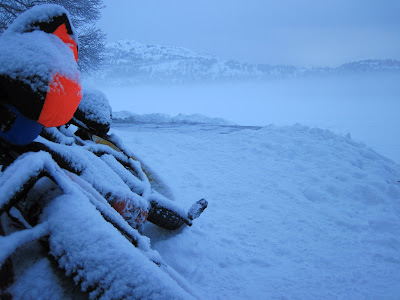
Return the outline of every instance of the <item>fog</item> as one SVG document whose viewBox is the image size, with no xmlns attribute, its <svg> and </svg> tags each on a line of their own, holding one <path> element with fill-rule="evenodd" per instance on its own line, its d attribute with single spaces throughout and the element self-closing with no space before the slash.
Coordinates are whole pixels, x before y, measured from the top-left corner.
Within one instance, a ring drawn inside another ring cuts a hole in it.
<svg viewBox="0 0 400 300">
<path fill-rule="evenodd" d="M 126 110 L 137 114 L 164 113 L 174 116 L 180 113 L 187 114 L 202 114 L 212 117 L 220 117 L 240 125 L 266 126 L 270 124 L 281 126 L 299 124 L 326 129 L 346 136 L 349 132 L 353 139 L 363 143 L 395 161 L 400 162 L 400 120 L 398 116 L 400 109 L 400 88 L 398 75 L 379 75 L 371 76 L 352 76 L 331 78 L 292 80 L 280 80 L 261 82 L 241 82 L 218 84 L 176 85 L 172 86 L 162 85 L 143 85 L 127 87 L 110 88 L 102 88 L 108 97 L 114 111 Z"/>
<path fill-rule="evenodd" d="M 196 52 L 208 52 L 220 58 L 232 59 L 243 62 L 305 66 L 336 66 L 348 62 L 366 59 L 400 59 L 400 20 L 398 16 L 400 2 L 395 0 L 349 1 L 284 0 L 279 2 L 258 0 L 241 0 L 197 1 L 171 0 L 165 1 L 105 0 L 106 7 L 99 25 L 108 34 L 108 40 L 129 39 L 145 43 L 170 45 L 188 48 Z M 172 115 L 197 113 L 226 119 L 241 125 L 292 125 L 296 123 L 328 129 L 340 134 L 350 133 L 353 139 L 359 141 L 400 163 L 400 119 L 398 115 L 400 108 L 399 75 L 384 75 L 291 80 L 274 80 L 254 83 L 246 82 L 180 85 L 140 85 L 115 88 L 100 86 L 111 101 L 114 111 L 125 110 L 140 114 L 153 113 L 164 113 Z"/>
<path fill-rule="evenodd" d="M 106 7 L 103 11 L 103 16 L 99 24 L 108 35 L 108 40 L 131 39 L 146 43 L 161 44 L 185 47 L 195 51 L 211 53 L 223 58 L 236 60 L 249 63 L 290 64 L 301 66 L 336 66 L 350 61 L 368 59 L 400 58 L 400 19 L 398 15 L 400 8 L 400 2 L 395 0 L 351 0 L 330 0 L 326 1 L 308 0 L 286 0 L 276 1 L 254 0 L 208 0 L 196 1 L 174 0 L 159 1 L 153 0 L 140 1 L 134 0 L 105 0 Z"/>
</svg>

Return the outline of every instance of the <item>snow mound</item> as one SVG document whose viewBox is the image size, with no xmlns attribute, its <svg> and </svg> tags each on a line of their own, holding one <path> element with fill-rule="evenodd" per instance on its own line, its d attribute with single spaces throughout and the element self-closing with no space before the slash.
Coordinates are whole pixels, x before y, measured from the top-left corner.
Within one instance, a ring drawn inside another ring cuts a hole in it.
<svg viewBox="0 0 400 300">
<path fill-rule="evenodd" d="M 158 113 L 146 114 L 136 114 L 126 111 L 122 111 L 118 112 L 113 112 L 113 123 L 123 123 L 146 124 L 196 124 L 219 125 L 235 125 L 231 122 L 220 118 L 215 118 L 206 116 L 199 114 L 193 114 L 189 115 L 183 114 L 179 114 L 173 117 L 167 114 Z"/>
<path fill-rule="evenodd" d="M 83 92 L 83 96 L 81 101 L 79 105 L 79 109 L 85 114 L 85 118 L 94 122 L 105 124 L 110 124 L 111 120 L 112 110 L 106 95 L 99 90 L 90 88 L 84 88 Z"/>
</svg>

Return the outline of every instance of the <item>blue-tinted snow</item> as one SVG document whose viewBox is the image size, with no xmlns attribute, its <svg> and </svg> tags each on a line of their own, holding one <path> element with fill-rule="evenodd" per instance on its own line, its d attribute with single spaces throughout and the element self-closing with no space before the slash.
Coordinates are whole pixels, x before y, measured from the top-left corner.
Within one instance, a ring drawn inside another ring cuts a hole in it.
<svg viewBox="0 0 400 300">
<path fill-rule="evenodd" d="M 112 111 L 111 107 L 105 95 L 99 90 L 94 89 L 90 88 L 84 88 L 83 92 L 83 96 L 79 105 L 79 109 L 85 112 L 85 118 L 92 121 L 103 124 L 110 124 Z"/>
<path fill-rule="evenodd" d="M 221 118 L 215 118 L 207 116 L 200 114 L 192 114 L 188 115 L 184 114 L 179 114 L 173 117 L 167 114 L 158 113 L 144 114 L 138 114 L 127 111 L 117 111 L 113 113 L 113 123 L 128 123 L 151 124 L 201 124 L 224 125 L 233 125 L 233 123 Z"/>
<path fill-rule="evenodd" d="M 79 74 L 73 53 L 69 47 L 60 40 L 57 36 L 36 30 L 29 32 L 25 32 L 27 25 L 35 21 L 47 20 L 52 14 L 59 15 L 66 13 L 65 9 L 57 5 L 45 5 L 35 7 L 18 16 L 15 21 L 0 37 L 0 74 L 6 74 L 13 79 L 17 78 L 30 85 L 33 91 L 47 91 L 49 81 L 55 73 L 80 82 Z"/>
<path fill-rule="evenodd" d="M 34 24 L 37 22 L 47 22 L 51 18 L 65 14 L 71 20 L 69 13 L 64 7 L 59 5 L 53 4 L 44 4 L 40 5 L 37 5 L 33 7 L 21 14 L 10 24 L 5 33 L 23 33 L 28 31 L 32 31 L 36 29 Z M 72 23 L 71 24 L 71 28 L 73 32 L 73 37 L 76 42 L 78 42 L 77 35 Z"/>
<path fill-rule="evenodd" d="M 106 295 L 119 295 L 133 282 L 140 288 L 134 292 L 144 298 L 161 297 L 190 297 L 146 257 L 164 261 L 177 271 L 176 277 L 182 277 L 180 286 L 191 285 L 185 288 L 203 299 L 237 299 L 292 298 L 305 299 L 340 298 L 376 298 L 395 299 L 400 292 L 398 267 L 400 260 L 400 166 L 364 145 L 347 137 L 326 130 L 298 125 L 294 126 L 241 127 L 204 124 L 190 125 L 126 124 L 116 126 L 113 130 L 131 151 L 143 159 L 174 192 L 178 203 L 188 208 L 197 200 L 204 197 L 209 201 L 209 206 L 193 225 L 177 232 L 170 232 L 146 223 L 144 231 L 159 254 L 150 251 L 147 239 L 141 239 L 143 244 L 137 252 L 109 223 L 103 222 L 90 197 L 97 199 L 97 208 L 101 211 L 106 203 L 89 185 L 59 172 L 46 153 L 38 153 L 32 156 L 32 170 L 45 166 L 61 183 L 66 195 L 59 197 L 47 208 L 42 220 L 48 224 L 52 237 L 50 243 L 53 254 L 61 257 L 60 264 L 72 273 L 85 262 L 85 272 L 77 275 L 88 287 L 96 280 L 109 288 Z M 2 191 L 6 192 L 23 180 L 26 170 L 15 165 L 15 170 L 9 169 L 12 185 L 2 185 Z M 13 288 L 17 295 L 34 277 L 30 267 Z M 94 177 L 98 182 L 90 181 L 88 172 L 84 177 L 93 185 L 107 185 L 105 177 Z M 46 264 L 38 262 L 31 267 L 46 271 Z M 43 281 L 54 282 L 50 275 Z M 78 151 L 83 163 L 85 154 Z M 41 282 L 36 289 L 47 285 Z M 108 165 L 113 161 L 104 158 Z"/>
<path fill-rule="evenodd" d="M 170 265 L 188 280 L 204 299 L 360 299 L 373 298 L 396 299 L 400 293 L 399 281 L 400 245 L 400 166 L 364 145 L 345 136 L 341 136 L 327 130 L 303 126 L 232 127 L 203 125 L 184 125 L 178 126 L 133 124 L 116 126 L 113 131 L 148 164 L 152 166 L 176 194 L 176 199 L 188 207 L 196 200 L 205 197 L 209 202 L 209 206 L 193 226 L 177 233 L 169 232 L 147 224 L 145 232 L 151 239 L 152 245 Z"/>
<path fill-rule="evenodd" d="M 28 242 L 35 240 L 45 235 L 49 235 L 49 253 L 57 259 L 58 266 L 64 270 L 67 276 L 72 276 L 76 282 L 80 281 L 83 291 L 89 290 L 91 299 L 119 299 L 124 296 L 146 299 L 190 299 L 190 287 L 185 287 L 184 280 L 179 284 L 169 273 L 180 280 L 179 275 L 171 271 L 163 271 L 168 268 L 157 252 L 150 249 L 148 238 L 141 236 L 124 221 L 120 215 L 115 212 L 92 186 L 81 178 L 66 171 L 62 171 L 54 162 L 46 152 L 24 154 L 1 174 L 0 190 L 3 204 L 6 195 L 13 193 L 31 176 L 44 169 L 49 173 L 63 192 L 63 195 L 56 197 L 46 208 L 41 216 L 39 225 L 30 229 L 15 232 L 0 238 L 0 261 L 2 262 L 17 248 Z M 16 260 L 33 260 L 30 264 L 24 264 L 27 269 L 22 269 L 22 274 L 16 274 L 17 279 L 10 290 L 19 299 L 34 298 L 38 295 L 46 299 L 61 298 L 59 288 L 46 289 L 57 281 L 52 273 L 44 277 L 35 273 L 52 272 L 46 263 L 39 262 L 35 254 L 40 248 L 38 244 L 32 254 L 28 252 Z M 121 228 L 137 241 L 138 247 L 134 247 L 114 226 L 104 220 L 105 209 L 109 209 L 108 217 Z M 100 184 L 109 184 L 108 178 L 98 179 Z M 81 156 L 82 163 L 86 168 L 84 156 Z M 33 284 L 33 288 L 28 288 L 38 279 L 37 284 Z"/>
<path fill-rule="evenodd" d="M 363 142 L 399 163 L 400 159 L 400 119 L 398 115 L 400 108 L 400 84 L 400 78 L 398 74 L 383 73 L 379 75 L 361 74 L 350 76 L 338 76 L 292 80 L 274 80 L 262 82 L 239 82 L 206 84 L 168 85 L 142 85 L 102 88 L 115 112 L 126 110 L 138 115 L 158 113 L 174 116 L 181 114 L 189 115 L 198 114 L 225 119 L 237 124 L 244 125 L 264 126 L 269 124 L 282 125 L 293 125 L 297 123 L 313 127 L 326 128 L 340 134 L 350 133 L 354 139 Z"/>
</svg>

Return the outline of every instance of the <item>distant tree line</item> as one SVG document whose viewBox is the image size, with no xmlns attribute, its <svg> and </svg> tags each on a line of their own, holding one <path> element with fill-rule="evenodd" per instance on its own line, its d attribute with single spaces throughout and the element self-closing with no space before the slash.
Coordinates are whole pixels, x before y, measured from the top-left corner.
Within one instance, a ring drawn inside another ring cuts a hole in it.
<svg viewBox="0 0 400 300">
<path fill-rule="evenodd" d="M 79 38 L 79 64 L 82 71 L 87 72 L 96 68 L 101 64 L 103 57 L 103 53 L 105 42 L 105 33 L 95 25 L 101 16 L 101 9 L 104 8 L 103 0 L 86 0 L 82 1 L 70 0 L 0 0 L 0 33 L 2 33 L 8 26 L 19 14 L 36 5 L 45 4 L 57 4 L 62 6 L 70 13 L 74 27 L 76 28 Z"/>
</svg>

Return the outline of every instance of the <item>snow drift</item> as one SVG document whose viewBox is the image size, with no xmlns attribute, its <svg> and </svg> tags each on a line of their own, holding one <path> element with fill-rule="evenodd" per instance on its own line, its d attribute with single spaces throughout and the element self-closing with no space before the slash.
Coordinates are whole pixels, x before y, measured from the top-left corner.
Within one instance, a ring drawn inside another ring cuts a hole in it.
<svg viewBox="0 0 400 300">
<path fill-rule="evenodd" d="M 396 299 L 400 293 L 399 279 L 400 243 L 400 166 L 347 136 L 341 136 L 326 130 L 298 125 L 286 127 L 267 126 L 262 128 L 216 127 L 201 125 L 182 126 L 173 128 L 146 125 L 117 125 L 113 131 L 118 135 L 164 178 L 174 191 L 177 199 L 188 206 L 191 198 L 206 197 L 209 201 L 209 208 L 192 228 L 177 234 L 148 227 L 145 232 L 151 239 L 153 246 L 173 268 L 177 270 L 197 289 L 204 299 L 342 299 L 346 298 L 357 299 L 375 298 Z"/>
</svg>

